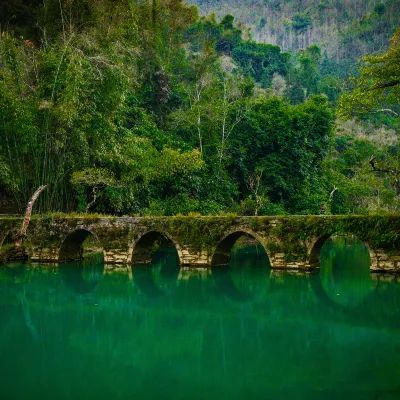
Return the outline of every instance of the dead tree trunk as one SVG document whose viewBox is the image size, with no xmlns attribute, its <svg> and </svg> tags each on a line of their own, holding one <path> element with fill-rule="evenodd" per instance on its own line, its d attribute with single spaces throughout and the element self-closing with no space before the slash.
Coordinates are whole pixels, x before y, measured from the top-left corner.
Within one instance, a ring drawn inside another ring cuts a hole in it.
<svg viewBox="0 0 400 400">
<path fill-rule="evenodd" d="M 91 206 L 95 203 L 97 199 L 97 195 L 98 189 L 97 187 L 93 187 L 92 191 L 93 195 L 93 199 L 87 205 L 85 209 L 85 213 L 87 214 L 88 213 Z"/>
<path fill-rule="evenodd" d="M 29 225 L 33 206 L 40 194 L 40 193 L 46 189 L 47 185 L 43 185 L 38 188 L 33 195 L 28 203 L 25 215 L 20 232 L 19 232 L 17 240 L 15 243 L 16 246 L 19 247 L 22 245 L 23 238 L 25 237 L 27 229 Z"/>
</svg>

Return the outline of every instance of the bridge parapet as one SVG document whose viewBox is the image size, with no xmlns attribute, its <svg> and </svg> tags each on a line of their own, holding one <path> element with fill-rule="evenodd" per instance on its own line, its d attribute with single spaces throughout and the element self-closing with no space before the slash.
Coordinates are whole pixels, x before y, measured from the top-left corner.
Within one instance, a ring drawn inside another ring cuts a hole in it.
<svg viewBox="0 0 400 400">
<path fill-rule="evenodd" d="M 272 268 L 289 269 L 309 269 L 318 267 L 321 250 L 324 243 L 332 234 L 343 234 L 354 235 L 364 243 L 370 252 L 371 260 L 371 270 L 400 271 L 400 216 L 299 216 L 277 217 L 211 217 L 99 217 L 95 216 L 73 217 L 66 215 L 60 215 L 52 217 L 34 216 L 28 230 L 25 244 L 33 261 L 44 262 L 55 262 L 72 259 L 82 254 L 82 243 L 87 236 L 92 235 L 103 250 L 105 263 L 113 264 L 150 263 L 152 250 L 158 243 L 176 248 L 181 265 L 206 266 L 215 266 L 227 263 L 233 246 L 241 236 L 246 235 L 257 241 L 266 251 Z M 21 218 L 0 218 L 0 238 L 4 239 L 15 231 L 20 224 Z"/>
</svg>

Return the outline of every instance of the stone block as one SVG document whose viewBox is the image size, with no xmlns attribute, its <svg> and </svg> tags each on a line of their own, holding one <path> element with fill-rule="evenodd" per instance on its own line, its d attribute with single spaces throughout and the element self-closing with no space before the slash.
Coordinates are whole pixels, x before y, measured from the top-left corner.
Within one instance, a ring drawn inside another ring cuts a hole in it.
<svg viewBox="0 0 400 400">
<path fill-rule="evenodd" d="M 388 261 L 380 261 L 377 263 L 377 267 L 380 269 L 388 270 L 395 269 L 395 265 L 394 262 Z"/>
</svg>

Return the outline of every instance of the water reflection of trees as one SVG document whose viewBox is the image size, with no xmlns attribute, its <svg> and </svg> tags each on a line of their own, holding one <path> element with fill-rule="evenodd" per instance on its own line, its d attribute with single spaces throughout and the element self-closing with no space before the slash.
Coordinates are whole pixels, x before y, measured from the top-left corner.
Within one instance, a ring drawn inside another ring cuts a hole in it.
<svg viewBox="0 0 400 400">
<path fill-rule="evenodd" d="M 373 356 L 380 362 L 385 362 L 395 347 L 400 345 L 399 335 L 388 336 L 390 332 L 398 332 L 400 328 L 398 301 L 400 297 L 400 285 L 396 280 L 380 279 L 376 285 L 376 291 L 366 298 L 366 307 L 326 307 L 313 293 L 309 285 L 310 275 L 270 271 L 266 268 L 259 270 L 240 252 L 232 257 L 232 264 L 218 285 L 214 274 L 193 274 L 193 278 L 178 280 L 163 269 L 168 263 L 160 253 L 148 275 L 163 293 L 159 301 L 152 301 L 136 282 L 138 275 L 133 271 L 134 285 L 120 274 L 105 275 L 95 289 L 80 296 L 60 279 L 61 271 L 45 269 L 32 270 L 30 279 L 21 285 L 10 285 L 0 277 L 0 292 L 5 286 L 19 295 L 24 290 L 24 297 L 9 305 L 15 312 L 3 316 L 0 346 L 11 370 L 17 366 L 18 355 L 6 347 L 12 337 L 18 345 L 18 354 L 24 354 L 24 362 L 31 380 L 42 391 L 53 385 L 62 393 L 71 393 L 71 387 L 83 396 L 94 397 L 125 398 L 145 393 L 150 398 L 159 398 L 160 389 L 165 397 L 179 396 L 188 389 L 181 390 L 181 382 L 190 382 L 201 398 L 207 394 L 202 388 L 224 386 L 226 391 L 213 393 L 234 398 L 243 393 L 243 383 L 255 393 L 278 393 L 282 376 L 289 380 L 289 388 L 295 382 L 303 388 L 313 388 L 316 379 L 328 388 L 330 384 L 321 368 L 321 359 L 330 360 L 330 377 L 351 376 L 350 358 L 362 358 L 365 351 L 362 345 L 355 347 L 351 355 L 346 355 L 346 343 L 374 343 Z M 246 299 L 244 307 L 238 307 L 235 301 L 223 301 L 223 296 L 233 299 L 220 289 L 228 281 Z M 80 277 L 90 283 L 96 282 L 101 275 L 93 270 Z M 302 360 L 300 368 L 293 360 Z M 372 379 L 383 379 L 378 373 Z"/>
<path fill-rule="evenodd" d="M 33 382 L 43 391 L 52 385 L 65 394 L 73 388 L 83 396 L 122 398 L 145 393 L 149 398 L 174 397 L 185 393 L 190 397 L 189 388 L 181 390 L 183 382 L 191 382 L 191 390 L 197 389 L 200 397 L 207 394 L 203 387 L 216 387 L 214 394 L 236 398 L 244 393 L 243 383 L 255 393 L 279 393 L 282 375 L 289 380 L 288 388 L 293 388 L 293 380 L 305 390 L 312 388 L 316 378 L 327 387 L 332 384 L 321 369 L 321 357 L 330 361 L 330 376 L 341 377 L 340 373 L 351 374 L 348 357 L 344 354 L 345 344 L 358 341 L 362 332 L 362 340 L 368 343 L 382 339 L 376 332 L 376 320 L 370 331 L 363 324 L 349 325 L 341 313 L 333 310 L 329 312 L 318 303 L 307 288 L 307 275 L 283 274 L 271 274 L 268 295 L 250 307 L 233 307 L 231 302 L 224 302 L 213 292 L 214 278 L 181 280 L 174 291 L 163 297 L 161 302 L 151 302 L 135 285 L 123 284 L 119 275 L 106 276 L 97 289 L 86 296 L 73 297 L 65 285 L 57 286 L 58 274 L 37 272 L 26 288 L 26 298 L 30 314 L 30 325 L 36 329 L 42 341 L 36 342 L 23 335 L 21 329 L 10 330 L 19 342 L 18 351 L 27 355 L 25 362 Z M 392 348 L 388 345 L 375 354 L 381 362 Z M 361 357 L 365 350 L 358 345 L 352 357 Z M 13 367 L 12 351 L 8 351 L 9 366 Z M 13 324 L 26 324 L 21 315 Z M 5 346 L 6 338 L 0 336 L 0 349 Z M 36 364 L 39 353 L 42 363 Z M 301 369 L 298 363 L 292 360 L 301 360 Z M 380 313 L 381 320 L 388 319 Z M 228 388 L 220 392 L 219 387 Z M 400 291 L 397 284 L 397 296 Z"/>
<path fill-rule="evenodd" d="M 28 276 L 28 270 L 26 262 L 22 261 L 10 261 L 5 264 L 0 264 L 0 279 L 3 280 L 16 283 L 23 283 Z"/>
</svg>

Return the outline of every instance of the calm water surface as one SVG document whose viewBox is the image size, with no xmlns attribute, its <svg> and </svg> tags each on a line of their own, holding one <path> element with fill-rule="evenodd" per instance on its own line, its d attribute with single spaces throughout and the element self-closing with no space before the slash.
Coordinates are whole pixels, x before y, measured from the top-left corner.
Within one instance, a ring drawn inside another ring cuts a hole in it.
<svg viewBox="0 0 400 400">
<path fill-rule="evenodd" d="M 186 270 L 177 268 L 176 253 L 167 249 L 154 253 L 152 267 L 137 266 L 126 270 L 105 271 L 101 259 L 92 258 L 81 264 L 68 263 L 55 268 L 14 263 L 0 268 L 0 399 L 287 399 L 400 399 L 400 284 L 395 276 L 370 274 L 368 251 L 350 238 L 336 238 L 324 246 L 321 270 L 313 274 L 271 271 L 266 257 L 258 247 L 245 247 L 234 250 L 229 267 L 212 270 Z"/>
</svg>

